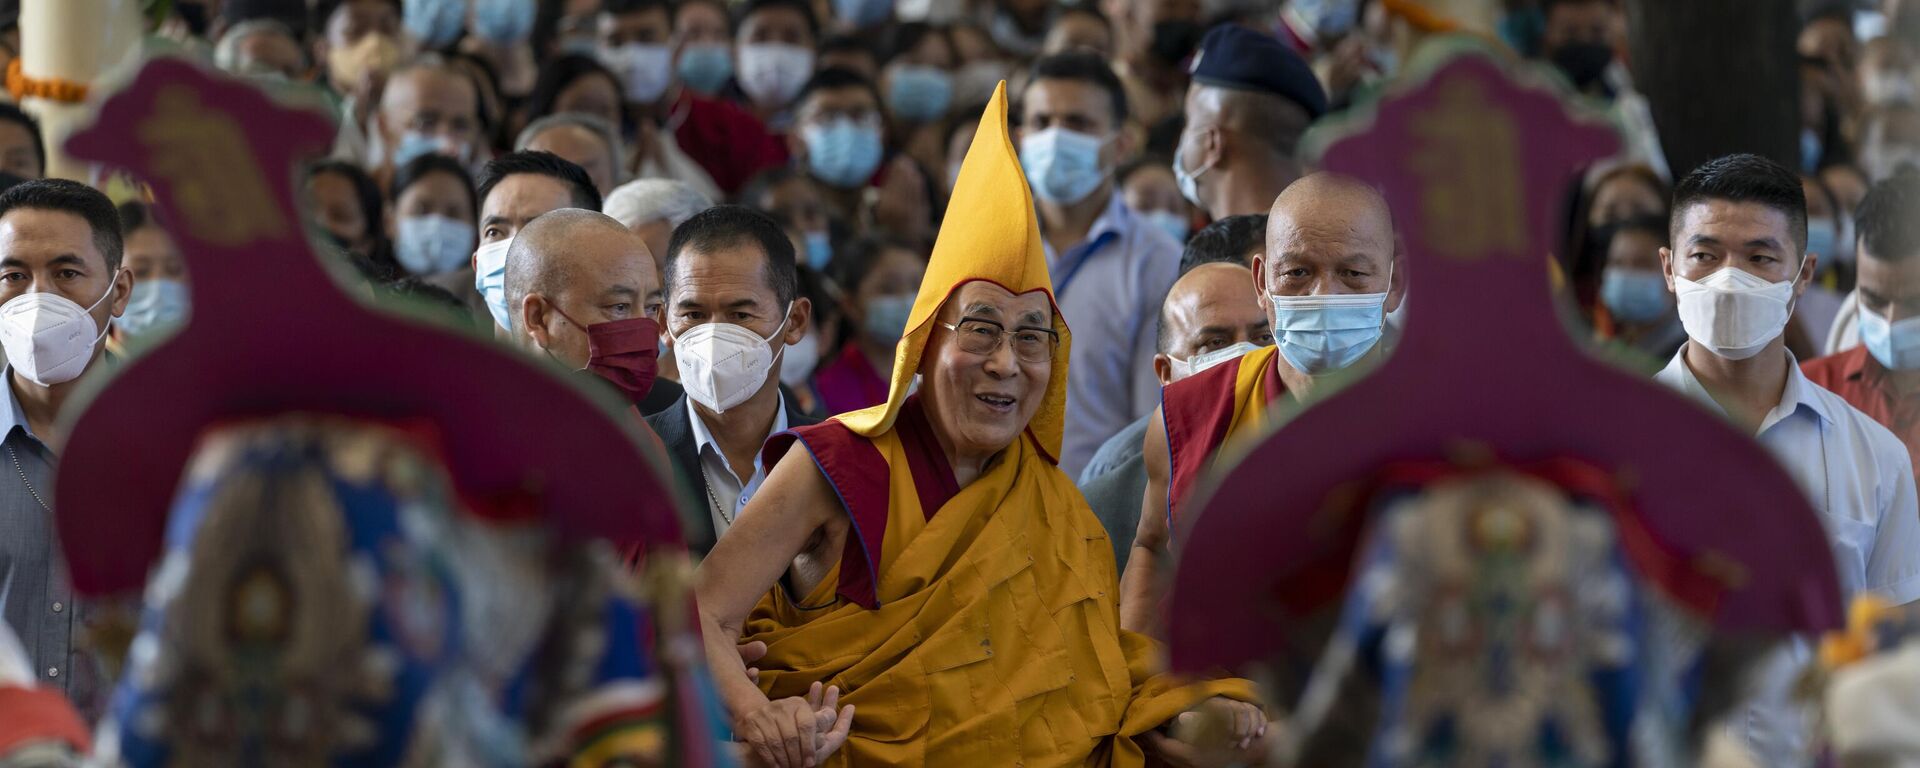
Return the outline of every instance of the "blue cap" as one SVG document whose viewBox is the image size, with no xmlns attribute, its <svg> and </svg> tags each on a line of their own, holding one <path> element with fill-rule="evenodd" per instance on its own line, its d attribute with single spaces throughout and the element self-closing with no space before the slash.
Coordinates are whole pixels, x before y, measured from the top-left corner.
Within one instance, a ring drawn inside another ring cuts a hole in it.
<svg viewBox="0 0 1920 768">
<path fill-rule="evenodd" d="M 1307 63 L 1298 53 L 1276 38 L 1236 24 L 1221 24 L 1211 29 L 1205 36 L 1189 68 L 1193 81 L 1209 86 L 1270 93 L 1299 104 L 1314 120 L 1326 113 L 1328 106 L 1324 89 Z"/>
</svg>

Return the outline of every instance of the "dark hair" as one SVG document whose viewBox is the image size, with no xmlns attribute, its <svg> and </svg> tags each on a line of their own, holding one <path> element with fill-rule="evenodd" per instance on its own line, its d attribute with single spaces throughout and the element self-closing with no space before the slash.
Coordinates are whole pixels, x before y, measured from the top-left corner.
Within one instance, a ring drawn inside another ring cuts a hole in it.
<svg viewBox="0 0 1920 768">
<path fill-rule="evenodd" d="M 371 241 L 372 245 L 366 257 L 375 267 L 397 271 L 398 265 L 393 256 L 383 226 L 385 200 L 377 183 L 357 164 L 337 159 L 329 159 L 316 162 L 309 168 L 307 176 L 308 181 L 323 174 L 334 174 L 345 178 L 352 187 L 366 224 L 365 236 Z"/>
<path fill-rule="evenodd" d="M 1884 262 L 1901 262 L 1920 254 L 1920 202 L 1920 170 L 1906 166 L 1892 176 L 1872 186 L 1855 212 L 1856 230 L 1859 234 L 1860 251 Z"/>
<path fill-rule="evenodd" d="M 1179 270 L 1182 275 L 1203 264 L 1218 263 L 1249 264 L 1248 254 L 1263 246 L 1268 219 L 1268 214 L 1247 214 L 1222 218 L 1195 232 L 1188 240 L 1182 253 Z"/>
<path fill-rule="evenodd" d="M 1599 3 L 1611 6 L 1615 5 L 1614 0 L 1543 0 L 1540 6 L 1541 20 L 1549 18 L 1555 9 L 1562 6 L 1574 6 L 1589 5 Z"/>
<path fill-rule="evenodd" d="M 1676 240 L 1679 226 L 1692 206 L 1714 200 L 1742 203 L 1755 203 L 1783 213 L 1788 219 L 1790 236 L 1794 241 L 1795 250 L 1803 252 L 1807 242 L 1807 216 L 1804 192 L 1799 176 L 1778 163 L 1753 154 L 1734 154 L 1711 160 L 1692 171 L 1676 186 L 1670 216 L 1669 237 Z"/>
<path fill-rule="evenodd" d="M 623 80 L 600 62 L 589 56 L 569 53 L 554 58 L 541 68 L 535 84 L 523 103 L 523 113 L 529 122 L 553 114 L 557 100 L 565 89 L 583 78 L 596 75 L 607 78 L 624 101 Z M 622 104 L 620 130 L 624 135 L 633 133 L 632 117 Z"/>
<path fill-rule="evenodd" d="M 667 14 L 669 26 L 671 25 L 675 4 L 667 0 L 603 0 L 601 13 L 619 15 L 659 10 Z"/>
<path fill-rule="evenodd" d="M 878 89 L 872 81 L 856 72 L 843 68 L 836 67 L 822 70 L 814 74 L 797 95 L 792 103 L 797 106 L 806 103 L 810 96 L 820 91 L 853 88 L 862 89 L 871 94 L 877 107 L 884 104 Z"/>
<path fill-rule="evenodd" d="M 448 156 L 435 152 L 429 152 L 413 159 L 397 171 L 392 182 L 391 200 L 397 205 L 403 193 L 414 184 L 435 173 L 446 173 L 457 179 L 468 196 L 471 209 L 477 219 L 480 208 L 480 198 L 475 191 L 473 181 L 464 164 Z"/>
<path fill-rule="evenodd" d="M 834 34 L 820 42 L 816 48 L 816 57 L 822 57 L 830 53 L 851 53 L 873 57 L 878 63 L 879 55 L 871 41 L 864 37 L 851 34 Z"/>
<path fill-rule="evenodd" d="M 942 141 L 941 146 L 943 150 L 951 145 L 953 137 L 961 130 L 967 128 L 977 128 L 978 124 L 988 105 L 984 103 L 974 103 L 952 113 L 942 133 Z"/>
<path fill-rule="evenodd" d="M 771 215 L 774 213 L 762 204 L 764 198 L 776 187 L 796 177 L 808 179 L 811 184 L 811 177 L 798 167 L 793 165 L 783 165 L 770 168 L 755 174 L 743 184 L 736 199 L 738 203 Z"/>
<path fill-rule="evenodd" d="M 35 153 L 41 172 L 44 176 L 47 170 L 47 155 L 43 137 L 39 123 L 35 118 L 14 104 L 0 102 L 0 122 L 11 122 L 19 125 L 27 131 L 32 138 Z"/>
<path fill-rule="evenodd" d="M 49 210 L 73 214 L 85 220 L 89 226 L 95 246 L 103 256 L 109 271 L 117 271 L 124 255 L 124 237 L 119 214 L 111 200 L 98 190 L 78 182 L 56 178 L 29 181 L 12 188 L 0 195 L 0 218 L 17 209 Z"/>
<path fill-rule="evenodd" d="M 857 291 L 861 280 L 876 267 L 884 253 L 889 250 L 903 250 L 921 257 L 923 261 L 927 258 L 926 252 L 903 239 L 882 235 L 867 235 L 855 239 L 836 251 L 826 268 L 827 276 L 845 291 L 849 301 Z"/>
<path fill-rule="evenodd" d="M 957 48 L 947 28 L 922 22 L 906 22 L 898 25 L 892 29 L 884 47 L 883 64 L 915 50 L 929 38 L 937 38 L 946 46 L 949 53 L 957 60 Z"/>
<path fill-rule="evenodd" d="M 794 247 L 781 225 L 769 216 L 747 207 L 736 205 L 719 205 L 698 213 L 674 229 L 670 238 L 664 263 L 664 271 L 670 292 L 676 279 L 677 263 L 683 251 L 690 248 L 705 253 L 748 243 L 757 245 L 764 255 L 766 284 L 774 291 L 777 301 L 784 304 L 794 301 L 798 290 Z"/>
<path fill-rule="evenodd" d="M 1070 51 L 1040 58 L 1033 63 L 1026 88 L 1030 90 L 1039 80 L 1050 79 L 1077 81 L 1091 84 L 1105 90 L 1109 95 L 1116 129 L 1125 123 L 1130 115 L 1124 86 L 1109 64 L 1096 54 L 1082 51 Z"/>
<path fill-rule="evenodd" d="M 494 97 L 491 107 L 504 109 L 504 101 L 501 92 L 498 70 L 485 58 L 473 53 L 456 50 L 441 54 L 450 70 L 463 76 L 473 84 L 475 91 L 476 111 L 479 116 L 486 140 L 497 146 L 502 143 L 496 139 L 506 121 L 503 115 L 492 112 L 485 92 L 490 92 Z M 486 82 L 475 79 L 475 74 Z M 470 70 L 462 65 L 472 65 Z"/>
<path fill-rule="evenodd" d="M 483 178 L 478 187 L 476 199 L 483 205 L 493 189 L 509 176 L 523 174 L 541 175 L 557 180 L 570 187 L 573 207 L 599 211 L 603 201 L 587 172 L 576 164 L 549 152 L 530 150 L 523 150 L 502 155 L 488 162 L 483 172 Z"/>
<path fill-rule="evenodd" d="M 129 236 L 141 228 L 149 226 L 159 226 L 153 210 L 145 203 L 137 201 L 127 201 L 118 205 L 116 209 L 120 222 L 120 227 L 123 237 Z"/>
<path fill-rule="evenodd" d="M 748 0 L 740 9 L 732 26 L 737 31 L 751 16 L 764 10 L 783 8 L 792 9 L 803 16 L 811 37 L 818 41 L 820 31 L 819 22 L 810 4 L 804 0 Z"/>
<path fill-rule="evenodd" d="M 1116 188 L 1123 187 L 1133 175 L 1141 171 L 1156 167 L 1166 169 L 1171 173 L 1171 161 L 1165 157 L 1151 154 L 1143 154 L 1135 159 L 1121 165 L 1114 173 L 1114 180 Z"/>
<path fill-rule="evenodd" d="M 478 325 L 476 319 L 463 300 L 449 290 L 414 276 L 385 280 L 375 280 L 375 298 L 382 304 L 419 307 L 463 327 L 473 327 Z"/>
<path fill-rule="evenodd" d="M 312 21 L 311 28 L 313 37 L 323 39 L 326 35 L 326 29 L 331 18 L 335 11 L 356 0 L 316 0 L 313 6 Z M 404 17 L 404 10 L 402 0 L 386 0 L 396 13 Z"/>
</svg>

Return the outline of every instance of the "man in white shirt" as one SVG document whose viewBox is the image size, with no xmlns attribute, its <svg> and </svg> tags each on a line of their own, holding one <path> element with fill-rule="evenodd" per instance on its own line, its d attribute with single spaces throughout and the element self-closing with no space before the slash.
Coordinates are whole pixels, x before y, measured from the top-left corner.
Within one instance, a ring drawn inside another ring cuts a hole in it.
<svg viewBox="0 0 1920 768">
<path fill-rule="evenodd" d="M 1906 449 L 1894 435 L 1837 396 L 1809 382 L 1783 344 L 1784 329 L 1793 306 L 1815 272 L 1821 254 L 1806 253 L 1806 202 L 1797 176 L 1780 165 L 1753 155 L 1733 155 L 1709 162 L 1685 177 L 1675 190 L 1670 246 L 1659 253 L 1689 341 L 1656 379 L 1717 410 L 1766 446 L 1807 494 L 1827 531 L 1845 598 L 1872 591 L 1898 605 L 1920 598 L 1920 510 Z M 1729 720 L 1759 762 L 1782 766 L 1807 764 L 1805 714 L 1790 698 L 1795 679 L 1811 657 L 1809 642 L 1797 638 L 1763 669 L 1752 703 Z M 1714 457 L 1672 457 L 1709 467 Z"/>
</svg>

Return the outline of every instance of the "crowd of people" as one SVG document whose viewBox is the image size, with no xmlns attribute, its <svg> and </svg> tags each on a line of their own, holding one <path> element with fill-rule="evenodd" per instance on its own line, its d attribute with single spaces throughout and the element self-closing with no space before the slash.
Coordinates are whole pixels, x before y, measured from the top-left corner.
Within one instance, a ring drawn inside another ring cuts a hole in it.
<svg viewBox="0 0 1920 768">
<path fill-rule="evenodd" d="M 304 168 L 301 193 L 322 249 L 372 301 L 407 305 L 611 386 L 698 513 L 685 517 L 712 680 L 744 759 L 767 764 L 960 764 L 1157 757 L 1181 764 L 1234 764 L 1267 756 L 1268 720 L 1246 680 L 1177 684 L 1158 675 L 1151 647 L 1188 502 L 1219 462 L 1337 374 L 1391 353 L 1408 302 L 1446 301 L 1409 282 L 1394 212 L 1376 188 L 1312 168 L 1302 153 L 1307 130 L 1372 99 L 1401 65 L 1395 36 L 1419 3 L 975 0 L 177 0 L 152 36 L 288 100 L 325 106 L 339 125 L 330 156 Z M 1500 44 L 1558 75 L 1571 101 L 1615 115 L 1626 148 L 1568 189 L 1555 272 L 1573 336 L 1722 414 L 1773 452 L 1822 516 L 1845 591 L 1905 604 L 1920 590 L 1920 5 L 1837 2 L 1808 12 L 1797 41 L 1804 117 L 1797 165 L 1735 151 L 1695 168 L 1669 168 L 1626 63 L 1626 10 L 1618 0 L 1518 0 L 1503 4 Z M 88 371 L 161 340 L 193 310 L 192 273 L 151 201 L 51 179 L 42 128 L 26 110 L 0 107 L 0 329 L 8 364 L 4 448 L 19 480 L 0 481 L 0 605 L 18 643 L 0 645 L 1 680 L 63 692 L 87 724 L 107 713 L 112 682 L 81 641 L 88 621 L 63 573 L 48 494 L 63 445 L 61 410 Z M 1790 691 L 1813 646 L 1799 641 L 1771 669 L 1737 730 L 1758 765 L 1807 765 L 1809 742 Z M 1167 724 L 1201 709 L 1231 724 L 1223 750 Z M 0 29 L 0 52 L 20 56 L 18 22 Z"/>
</svg>

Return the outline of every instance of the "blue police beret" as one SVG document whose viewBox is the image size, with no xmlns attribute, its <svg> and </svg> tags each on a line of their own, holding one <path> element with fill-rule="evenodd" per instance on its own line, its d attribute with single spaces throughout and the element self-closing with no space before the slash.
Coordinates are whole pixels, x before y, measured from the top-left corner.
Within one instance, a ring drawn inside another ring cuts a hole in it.
<svg viewBox="0 0 1920 768">
<path fill-rule="evenodd" d="M 1327 95 L 1308 64 L 1298 53 L 1276 38 L 1236 24 L 1222 24 L 1211 29 L 1205 36 L 1190 66 L 1190 75 L 1195 82 L 1216 87 L 1267 92 L 1297 103 L 1315 120 L 1327 112 Z"/>
</svg>

